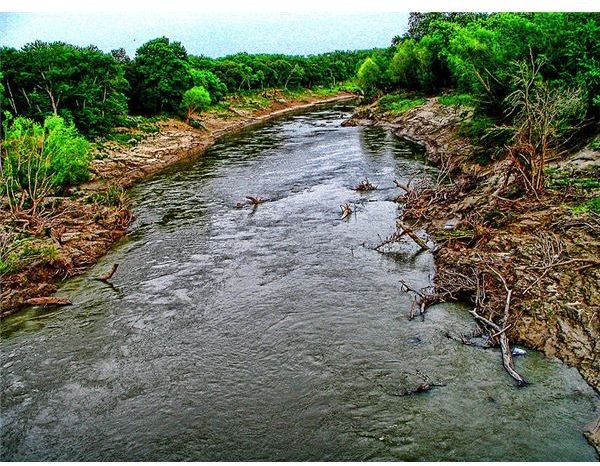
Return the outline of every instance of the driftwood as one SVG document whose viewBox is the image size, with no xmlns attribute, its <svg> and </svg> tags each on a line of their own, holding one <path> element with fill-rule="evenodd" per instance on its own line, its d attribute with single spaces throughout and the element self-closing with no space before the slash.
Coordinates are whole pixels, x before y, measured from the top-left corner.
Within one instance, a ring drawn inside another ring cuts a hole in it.
<svg viewBox="0 0 600 466">
<path fill-rule="evenodd" d="M 403 233 L 401 234 L 405 234 L 409 236 L 414 241 L 424 250 L 428 250 L 429 248 L 425 242 L 414 233 L 414 231 L 400 220 L 397 221 L 397 226 L 401 229 Z"/>
<path fill-rule="evenodd" d="M 73 303 L 69 299 L 65 298 L 57 297 L 39 297 L 37 298 L 31 298 L 25 301 L 26 304 L 33 305 L 45 306 L 54 305 L 59 306 L 70 305 Z"/>
<path fill-rule="evenodd" d="M 415 375 L 421 379 L 421 382 L 417 384 L 416 388 L 410 389 L 402 389 L 396 396 L 408 396 L 426 392 L 436 387 L 442 387 L 446 384 L 437 383 L 433 382 L 427 375 L 416 369 Z"/>
<path fill-rule="evenodd" d="M 371 184 L 368 180 L 368 178 L 366 178 L 358 184 L 354 189 L 355 191 L 364 192 L 372 191 L 377 189 L 377 187 Z"/>
<path fill-rule="evenodd" d="M 509 341 L 505 331 L 509 328 L 510 307 L 513 290 L 508 288 L 507 282 L 501 274 L 491 267 L 490 269 L 493 273 L 500 278 L 507 293 L 505 301 L 504 312 L 502 323 L 502 327 L 478 314 L 475 309 L 469 311 L 477 321 L 482 323 L 489 328 L 496 332 L 491 337 L 499 337 L 504 368 L 512 378 L 516 381 L 518 386 L 524 386 L 528 384 L 526 380 L 517 372 L 515 368 Z"/>
<path fill-rule="evenodd" d="M 380 241 L 380 243 L 373 248 L 378 251 L 384 246 L 392 243 L 399 242 L 404 235 L 408 236 L 420 246 L 421 250 L 429 250 L 429 248 L 425 242 L 414 233 L 414 231 L 400 220 L 397 220 L 397 226 L 398 230 L 390 235 L 386 238 Z"/>
<path fill-rule="evenodd" d="M 353 212 L 352 208 L 351 208 L 350 204 L 346 204 L 340 206 L 342 213 L 341 219 L 344 219 L 350 216 Z"/>
</svg>

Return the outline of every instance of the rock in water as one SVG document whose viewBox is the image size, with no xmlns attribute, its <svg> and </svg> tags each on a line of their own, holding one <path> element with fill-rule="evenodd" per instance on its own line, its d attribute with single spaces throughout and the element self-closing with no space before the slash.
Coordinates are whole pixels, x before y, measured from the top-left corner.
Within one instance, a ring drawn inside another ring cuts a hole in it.
<svg viewBox="0 0 600 466">
<path fill-rule="evenodd" d="M 522 356 L 527 354 L 527 351 L 523 349 L 517 347 L 513 347 L 511 352 L 513 356 Z"/>
</svg>

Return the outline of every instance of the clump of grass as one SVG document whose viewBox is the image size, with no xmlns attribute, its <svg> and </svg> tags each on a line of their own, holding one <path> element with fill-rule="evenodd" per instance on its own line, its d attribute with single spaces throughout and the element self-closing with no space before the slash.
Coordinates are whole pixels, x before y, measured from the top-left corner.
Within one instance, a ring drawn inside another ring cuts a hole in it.
<svg viewBox="0 0 600 466">
<path fill-rule="evenodd" d="M 101 205 L 119 207 L 125 205 L 126 201 L 125 191 L 123 187 L 115 184 L 112 184 L 107 187 L 105 191 L 95 193 L 87 197 L 88 202 L 96 203 Z"/>
<path fill-rule="evenodd" d="M 596 177 L 577 176 L 570 173 L 569 171 L 557 169 L 546 169 L 546 187 L 550 189 L 558 189 L 568 187 L 572 187 L 579 188 L 583 190 L 600 189 L 600 180 Z"/>
<path fill-rule="evenodd" d="M 438 100 L 442 105 L 449 106 L 464 106 L 473 107 L 475 104 L 475 100 L 472 95 L 468 94 L 451 94 L 449 95 L 439 96 Z"/>
<path fill-rule="evenodd" d="M 576 214 L 582 214 L 586 213 L 591 214 L 600 215 L 600 197 L 596 197 L 577 205 L 573 206 L 571 210 Z"/>
<path fill-rule="evenodd" d="M 4 231 L 0 235 L 0 275 L 4 275 L 10 273 L 18 271 L 27 265 L 36 261 L 49 262 L 57 260 L 59 256 L 59 251 L 57 245 L 53 243 L 48 243 L 47 240 L 40 240 L 32 237 Z"/>
<path fill-rule="evenodd" d="M 378 104 L 380 111 L 387 112 L 394 114 L 401 114 L 411 109 L 426 103 L 426 99 L 421 97 L 408 97 L 401 95 L 388 94 L 380 98 Z"/>
</svg>

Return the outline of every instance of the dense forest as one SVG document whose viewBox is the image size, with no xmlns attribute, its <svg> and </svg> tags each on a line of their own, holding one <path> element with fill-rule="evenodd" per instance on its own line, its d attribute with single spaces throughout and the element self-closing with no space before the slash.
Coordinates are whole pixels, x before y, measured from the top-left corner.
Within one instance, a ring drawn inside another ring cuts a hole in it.
<svg viewBox="0 0 600 466">
<path fill-rule="evenodd" d="M 243 53 L 216 59 L 189 55 L 181 43 L 161 37 L 142 44 L 132 60 L 122 48 L 106 54 L 94 46 L 79 47 L 59 42 L 49 43 L 37 41 L 18 49 L 5 47 L 0 50 L 0 60 L 2 64 L 2 108 L 12 116 L 27 117 L 39 122 L 49 115 L 60 116 L 88 137 L 105 135 L 129 113 L 148 115 L 175 113 L 180 111 L 184 93 L 195 88 L 203 88 L 209 95 L 209 102 L 200 102 L 202 106 L 218 102 L 225 94 L 276 88 L 292 88 L 336 85 L 355 76 L 359 63 L 373 51 L 346 52 L 340 51 L 311 56 L 253 55 Z"/>
</svg>

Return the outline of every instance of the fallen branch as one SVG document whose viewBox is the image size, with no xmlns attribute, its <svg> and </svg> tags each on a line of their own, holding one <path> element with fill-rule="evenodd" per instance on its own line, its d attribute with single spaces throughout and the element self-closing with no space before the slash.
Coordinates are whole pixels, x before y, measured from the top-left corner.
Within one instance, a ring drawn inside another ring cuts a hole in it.
<svg viewBox="0 0 600 466">
<path fill-rule="evenodd" d="M 59 306 L 70 305 L 73 303 L 69 299 L 65 298 L 57 297 L 39 297 L 37 298 L 31 298 L 25 301 L 26 304 L 32 305 L 45 306 L 54 305 Z"/>
<path fill-rule="evenodd" d="M 397 226 L 402 229 L 402 234 L 405 234 L 409 236 L 414 241 L 424 250 L 429 250 L 429 248 L 425 242 L 414 233 L 414 231 L 400 220 L 397 221 Z"/>
</svg>

